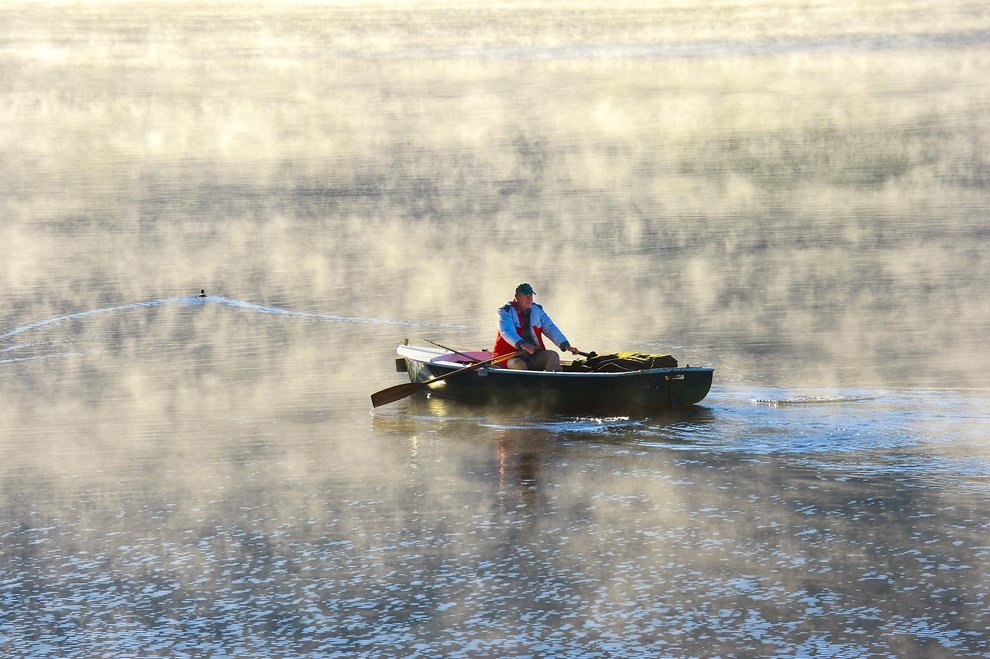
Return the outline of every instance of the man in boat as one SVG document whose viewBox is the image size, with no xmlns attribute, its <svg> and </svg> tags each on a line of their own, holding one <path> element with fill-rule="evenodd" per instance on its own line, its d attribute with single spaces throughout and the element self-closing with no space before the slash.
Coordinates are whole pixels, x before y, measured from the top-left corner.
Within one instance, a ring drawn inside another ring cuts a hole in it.
<svg viewBox="0 0 990 659">
<path fill-rule="evenodd" d="M 543 339 L 544 335 L 563 351 L 569 351 L 574 355 L 580 351 L 571 345 L 563 333 L 553 322 L 541 306 L 533 301 L 534 291 L 530 283 L 521 283 L 515 290 L 515 297 L 498 310 L 499 320 L 499 330 L 493 353 L 494 359 L 521 349 L 525 354 L 506 360 L 505 366 L 512 369 L 523 370 L 561 371 L 559 353 L 546 349 Z"/>
</svg>

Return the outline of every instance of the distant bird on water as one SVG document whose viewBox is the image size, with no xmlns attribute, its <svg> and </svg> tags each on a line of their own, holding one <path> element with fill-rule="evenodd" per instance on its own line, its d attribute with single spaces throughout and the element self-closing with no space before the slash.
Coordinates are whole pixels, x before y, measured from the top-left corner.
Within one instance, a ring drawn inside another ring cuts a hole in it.
<svg viewBox="0 0 990 659">
<path fill-rule="evenodd" d="M 205 293 L 205 289 L 201 289 L 200 294 L 197 296 L 200 298 L 204 298 L 208 296 Z"/>
</svg>

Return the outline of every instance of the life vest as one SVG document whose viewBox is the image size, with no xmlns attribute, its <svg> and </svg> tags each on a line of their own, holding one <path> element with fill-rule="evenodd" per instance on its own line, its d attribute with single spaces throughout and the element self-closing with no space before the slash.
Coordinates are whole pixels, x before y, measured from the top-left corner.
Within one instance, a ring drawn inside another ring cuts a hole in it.
<svg viewBox="0 0 990 659">
<path fill-rule="evenodd" d="M 512 314 L 516 333 L 521 339 L 524 335 L 523 318 L 522 313 L 514 301 L 511 301 L 499 311 L 507 311 Z M 493 358 L 497 358 L 503 355 L 509 354 L 516 351 L 517 347 L 506 340 L 499 330 L 493 351 Z M 543 330 L 542 325 L 533 324 L 534 318 L 537 320 L 544 314 L 537 315 L 537 305 L 534 304 L 530 312 L 530 320 L 534 337 L 537 342 L 537 347 L 541 349 L 546 349 L 543 340 Z M 496 363 L 495 366 L 505 367 L 505 361 Z"/>
</svg>

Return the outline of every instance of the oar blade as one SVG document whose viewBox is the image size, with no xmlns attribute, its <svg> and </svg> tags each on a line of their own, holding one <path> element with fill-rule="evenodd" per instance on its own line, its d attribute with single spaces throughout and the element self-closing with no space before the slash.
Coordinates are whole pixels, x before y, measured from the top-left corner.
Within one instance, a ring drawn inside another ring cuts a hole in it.
<svg viewBox="0 0 990 659">
<path fill-rule="evenodd" d="M 418 391 L 425 385 L 418 382 L 416 383 L 408 383 L 396 385 L 374 393 L 371 396 L 373 407 L 377 407 L 401 400 Z"/>
</svg>

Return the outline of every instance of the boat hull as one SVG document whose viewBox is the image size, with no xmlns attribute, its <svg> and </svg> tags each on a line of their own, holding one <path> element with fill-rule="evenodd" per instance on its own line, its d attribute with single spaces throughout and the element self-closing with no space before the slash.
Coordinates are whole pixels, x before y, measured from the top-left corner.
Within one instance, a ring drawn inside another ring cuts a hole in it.
<svg viewBox="0 0 990 659">
<path fill-rule="evenodd" d="M 519 407 L 549 411 L 608 414 L 613 415 L 644 413 L 694 405 L 706 398 L 711 386 L 714 369 L 703 367 L 678 367 L 653 369 L 626 373 L 540 372 L 496 368 L 485 368 L 451 377 L 424 388 L 430 395 L 476 404 Z M 411 382 L 424 382 L 462 368 L 464 364 L 453 363 L 453 356 L 434 355 L 427 350 L 399 346 L 397 366 L 404 365 Z"/>
</svg>

